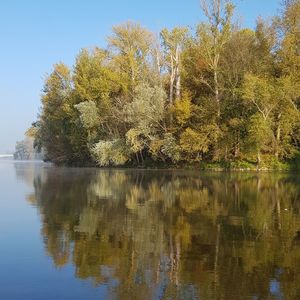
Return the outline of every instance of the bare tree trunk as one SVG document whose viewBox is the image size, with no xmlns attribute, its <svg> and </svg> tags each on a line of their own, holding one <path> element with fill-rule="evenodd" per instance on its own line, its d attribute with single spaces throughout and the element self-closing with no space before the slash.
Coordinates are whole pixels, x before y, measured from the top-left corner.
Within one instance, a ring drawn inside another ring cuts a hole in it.
<svg viewBox="0 0 300 300">
<path fill-rule="evenodd" d="M 135 153 L 136 157 L 136 158 L 138 165 L 140 164 L 139 160 L 138 153 Z"/>
<path fill-rule="evenodd" d="M 159 79 L 159 83 L 162 88 L 163 83 L 161 79 L 161 67 L 162 69 L 161 60 L 161 53 L 159 48 L 159 44 L 158 46 L 157 44 L 155 52 L 156 61 L 157 75 Z"/>
<path fill-rule="evenodd" d="M 173 103 L 174 84 L 175 78 L 174 61 L 172 54 L 171 57 L 171 68 L 170 81 L 169 102 L 171 106 Z"/>
<path fill-rule="evenodd" d="M 214 71 L 214 79 L 215 93 L 215 97 L 217 108 L 217 117 L 219 118 L 221 114 L 220 107 L 220 103 L 219 90 L 218 83 L 219 85 L 218 80 L 218 73 L 216 69 Z"/>
<path fill-rule="evenodd" d="M 144 160 L 143 155 L 141 150 L 140 149 L 140 154 L 142 165 L 143 167 L 144 163 Z"/>
<path fill-rule="evenodd" d="M 176 51 L 176 100 L 180 99 L 181 95 L 181 77 L 180 73 L 179 58 L 179 46 L 177 46 Z"/>
<path fill-rule="evenodd" d="M 176 82 L 176 98 L 178 101 L 181 97 L 181 76 L 179 75 L 177 75 Z"/>
<path fill-rule="evenodd" d="M 261 162 L 261 158 L 260 151 L 258 151 L 257 154 L 257 170 L 259 170 Z"/>
<path fill-rule="evenodd" d="M 234 148 L 234 158 L 238 158 L 239 157 L 240 147 L 240 137 L 239 130 L 236 135 L 236 142 Z"/>
<path fill-rule="evenodd" d="M 279 124 L 278 125 L 276 132 L 276 143 L 275 156 L 278 160 L 279 154 L 279 148 L 281 136 L 281 128 L 280 124 L 281 114 L 279 114 L 278 119 Z"/>
<path fill-rule="evenodd" d="M 170 81 L 170 89 L 169 93 L 170 91 L 169 100 L 169 104 L 172 105 L 173 103 L 173 94 L 174 84 L 174 80 L 171 76 Z"/>
<path fill-rule="evenodd" d="M 161 70 L 161 59 L 159 49 L 157 49 L 156 52 L 156 60 L 157 72 L 160 76 Z"/>
</svg>

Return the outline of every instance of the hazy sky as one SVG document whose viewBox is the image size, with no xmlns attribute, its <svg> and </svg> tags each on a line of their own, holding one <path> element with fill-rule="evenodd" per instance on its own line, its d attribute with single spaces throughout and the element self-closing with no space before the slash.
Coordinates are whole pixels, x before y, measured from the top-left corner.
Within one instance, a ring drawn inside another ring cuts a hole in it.
<svg viewBox="0 0 300 300">
<path fill-rule="evenodd" d="M 156 32 L 163 27 L 171 27 L 177 25 L 185 25 L 192 26 L 204 19 L 200 11 L 199 0 L 95 0 L 0 0 L 0 153 L 14 150 L 15 141 L 23 139 L 25 131 L 36 118 L 40 107 L 40 96 L 44 78 L 46 73 L 50 72 L 53 64 L 60 61 L 72 65 L 75 57 L 81 48 L 95 46 L 95 45 L 104 46 L 106 42 L 105 38 L 110 32 L 112 26 L 128 20 L 136 21 Z M 243 26 L 254 27 L 257 16 L 271 16 L 277 13 L 280 8 L 280 0 L 237 0 L 237 13 L 241 18 Z"/>
</svg>

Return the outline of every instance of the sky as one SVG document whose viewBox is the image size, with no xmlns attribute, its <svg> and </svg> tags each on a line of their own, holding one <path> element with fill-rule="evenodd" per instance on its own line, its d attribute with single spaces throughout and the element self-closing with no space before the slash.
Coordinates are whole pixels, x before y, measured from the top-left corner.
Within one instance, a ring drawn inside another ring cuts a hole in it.
<svg viewBox="0 0 300 300">
<path fill-rule="evenodd" d="M 10 153 L 14 151 L 15 142 L 24 138 L 24 133 L 37 118 L 40 108 L 40 96 L 46 74 L 51 72 L 53 63 L 62 62 L 72 66 L 76 56 L 81 48 L 106 45 L 106 37 L 110 34 L 112 26 L 129 20 L 139 22 L 144 26 L 157 33 L 164 27 L 171 28 L 179 25 L 193 27 L 198 23 L 205 20 L 200 8 L 200 0 L 194 0 L 103 0 L 0 0 L 0 153 Z M 278 13 L 280 8 L 280 0 L 236 0 L 236 15 L 244 27 L 254 28 L 257 16 L 270 17 Z"/>
</svg>

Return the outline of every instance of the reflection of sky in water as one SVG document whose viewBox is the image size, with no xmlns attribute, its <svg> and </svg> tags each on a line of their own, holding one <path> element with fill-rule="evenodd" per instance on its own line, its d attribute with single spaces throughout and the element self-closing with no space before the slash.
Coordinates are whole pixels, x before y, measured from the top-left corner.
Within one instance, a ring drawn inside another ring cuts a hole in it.
<svg viewBox="0 0 300 300">
<path fill-rule="evenodd" d="M 41 299 L 45 300 L 74 299 L 106 299 L 107 295 L 107 288 L 103 286 L 91 289 L 90 284 L 84 281 L 80 282 L 74 277 L 74 267 L 71 263 L 60 269 L 54 268 L 51 259 L 45 255 L 44 246 L 41 239 L 41 230 L 40 218 L 36 210 L 31 207 L 26 201 L 27 194 L 34 192 L 33 181 L 35 173 L 33 165 L 28 163 L 18 163 L 16 164 L 12 161 L 0 161 L 0 270 L 0 300 L 26 300 Z M 41 171 L 38 167 L 37 172 Z"/>
<path fill-rule="evenodd" d="M 79 169 L 52 168 L 48 165 L 34 164 L 17 164 L 5 162 L 0 164 L 0 228 L 1 246 L 0 267 L 0 299 L 62 299 L 110 299 L 229 299 L 284 299 L 287 294 L 297 295 L 297 260 L 300 255 L 297 239 L 300 206 L 298 201 L 300 193 L 299 177 L 284 175 L 230 174 L 186 172 Z M 289 207 L 289 211 L 280 213 L 279 207 Z M 287 271 L 294 276 L 286 276 Z"/>
<path fill-rule="evenodd" d="M 274 279 L 270 281 L 270 292 L 274 297 L 275 295 L 275 299 L 282 300 L 280 299 L 284 299 L 284 297 L 281 291 L 280 282 L 279 282 L 275 279 Z"/>
</svg>

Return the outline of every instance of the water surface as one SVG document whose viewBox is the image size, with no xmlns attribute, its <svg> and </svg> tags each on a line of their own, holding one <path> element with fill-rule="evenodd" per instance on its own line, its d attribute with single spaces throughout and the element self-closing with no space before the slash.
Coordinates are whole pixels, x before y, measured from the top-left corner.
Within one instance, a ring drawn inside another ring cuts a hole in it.
<svg viewBox="0 0 300 300">
<path fill-rule="evenodd" d="M 19 163 L 0 159 L 0 299 L 203 299 L 300 299 L 300 176 L 296 174 L 216 173 L 205 173 L 185 171 L 100 170 L 96 169 L 57 168 L 43 163 Z"/>
</svg>

